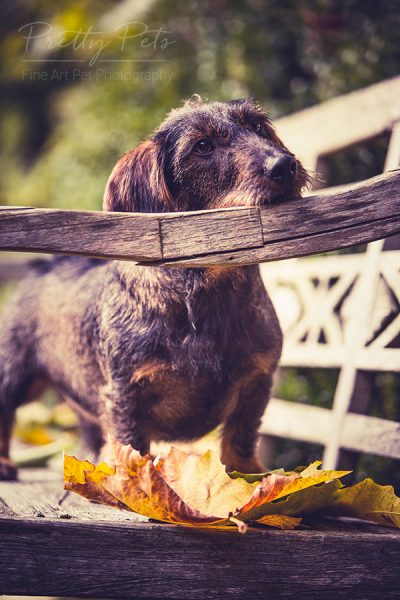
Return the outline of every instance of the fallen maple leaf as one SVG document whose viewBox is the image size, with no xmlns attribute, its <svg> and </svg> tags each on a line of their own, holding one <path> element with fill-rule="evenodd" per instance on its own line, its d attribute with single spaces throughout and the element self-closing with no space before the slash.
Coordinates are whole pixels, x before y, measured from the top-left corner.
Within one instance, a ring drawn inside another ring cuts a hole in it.
<svg viewBox="0 0 400 600">
<path fill-rule="evenodd" d="M 242 479 L 231 479 L 227 473 L 224 466 L 220 461 L 217 453 L 209 450 L 202 456 L 188 454 L 181 450 L 172 447 L 167 454 L 157 458 L 155 467 L 164 479 L 185 502 L 208 515 L 217 515 L 222 519 L 226 519 L 229 514 L 237 512 L 238 507 L 242 506 L 244 501 L 251 497 L 258 483 L 251 484 Z"/>
<path fill-rule="evenodd" d="M 216 453 L 208 450 L 203 456 L 193 455 L 172 447 L 166 455 L 161 455 L 153 462 L 149 456 L 142 456 L 130 446 L 126 446 L 111 440 L 110 447 L 113 454 L 114 469 L 102 463 L 96 467 L 87 461 L 78 461 L 75 457 L 65 456 L 65 488 L 92 500 L 130 510 L 154 519 L 177 524 L 195 526 L 220 526 L 235 523 L 241 532 L 245 531 L 248 523 L 254 521 L 283 529 L 292 528 L 300 523 L 302 513 L 307 513 L 307 506 L 311 506 L 313 510 L 323 507 L 333 501 L 333 496 L 341 485 L 337 480 L 348 472 L 340 471 L 322 471 L 318 469 L 319 463 L 314 463 L 299 473 L 272 472 L 263 477 L 260 483 L 256 481 L 250 482 L 241 477 L 231 478 L 226 472 Z"/>
<path fill-rule="evenodd" d="M 107 465 L 103 462 L 96 466 L 88 461 L 80 461 L 76 458 L 72 456 L 64 455 L 64 485 L 65 489 L 73 491 L 89 499 L 105 504 L 122 508 L 123 507 L 117 499 L 105 489 L 104 484 L 105 479 L 115 474 L 115 470 Z"/>
<path fill-rule="evenodd" d="M 392 486 L 381 486 L 377 484 L 371 479 L 367 478 L 361 482 L 348 488 L 339 489 L 335 495 L 333 504 L 330 507 L 330 513 L 354 517 L 372 521 L 385 525 L 400 527 L 400 499 L 395 494 Z"/>
<path fill-rule="evenodd" d="M 316 485 L 337 479 L 349 473 L 348 471 L 319 471 L 318 466 L 322 463 L 318 461 L 312 464 L 300 473 L 294 473 L 290 475 L 281 475 L 277 473 L 273 473 L 268 477 L 263 478 L 262 482 L 258 485 L 249 501 L 239 510 L 240 518 L 246 521 L 253 521 L 259 519 L 272 509 L 271 503 L 284 497 L 294 495 L 308 488 L 312 488 Z"/>
<path fill-rule="evenodd" d="M 104 488 L 122 503 L 135 512 L 151 518 L 172 523 L 190 525 L 195 523 L 199 525 L 208 525 L 217 524 L 221 519 L 217 516 L 203 513 L 196 508 L 188 505 L 173 489 L 156 469 L 149 455 L 143 456 L 130 446 L 125 446 L 113 441 L 110 446 L 114 453 L 115 467 L 115 475 L 104 480 Z"/>
</svg>

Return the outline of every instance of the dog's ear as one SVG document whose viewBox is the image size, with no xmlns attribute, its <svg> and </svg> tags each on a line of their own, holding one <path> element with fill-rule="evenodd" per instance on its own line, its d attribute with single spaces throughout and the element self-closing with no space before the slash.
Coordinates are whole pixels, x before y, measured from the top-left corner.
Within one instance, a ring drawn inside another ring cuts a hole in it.
<svg viewBox="0 0 400 600">
<path fill-rule="evenodd" d="M 163 153 L 158 143 L 151 140 L 146 140 L 137 147 L 126 154 L 121 158 L 114 168 L 107 183 L 103 200 L 103 210 L 107 211 L 128 212 L 165 212 L 174 210 L 173 200 L 165 180 L 164 169 L 165 169 Z"/>
</svg>

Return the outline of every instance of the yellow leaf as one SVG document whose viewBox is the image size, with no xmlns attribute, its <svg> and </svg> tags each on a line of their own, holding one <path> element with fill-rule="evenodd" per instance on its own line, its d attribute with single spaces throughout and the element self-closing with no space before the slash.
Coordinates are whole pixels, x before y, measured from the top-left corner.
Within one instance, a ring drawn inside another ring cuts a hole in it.
<svg viewBox="0 0 400 600">
<path fill-rule="evenodd" d="M 270 514 L 259 518 L 256 523 L 259 523 L 278 528 L 283 529 L 291 529 L 299 525 L 302 520 L 301 518 L 291 517 L 285 515 L 275 514 Z"/>
<path fill-rule="evenodd" d="M 96 466 L 88 461 L 80 461 L 75 457 L 64 454 L 64 486 L 66 490 L 73 491 L 90 500 L 118 507 L 121 507 L 121 503 L 111 494 L 105 489 L 104 485 L 107 478 L 114 476 L 115 470 L 103 463 Z"/>
<path fill-rule="evenodd" d="M 332 505 L 326 512 L 332 514 L 355 517 L 376 522 L 383 525 L 400 527 L 400 498 L 395 495 L 394 490 L 392 486 L 381 486 L 377 484 L 371 479 L 367 478 L 356 485 L 338 490 L 336 494 L 335 501 Z"/>
<path fill-rule="evenodd" d="M 262 480 L 255 490 L 253 495 L 249 501 L 235 514 L 245 521 L 252 520 L 256 520 L 265 514 L 265 510 L 264 506 L 271 502 L 313 486 L 339 478 L 349 473 L 348 471 L 321 471 L 317 468 L 320 463 L 314 463 L 299 474 L 295 473 L 291 475 L 282 475 L 274 473 Z"/>
<path fill-rule="evenodd" d="M 113 441 L 111 446 L 114 451 L 116 474 L 104 483 L 106 490 L 132 510 L 147 517 L 172 523 L 191 525 L 193 524 L 204 525 L 220 524 L 224 519 L 211 515 L 206 515 L 194 507 L 189 506 L 166 482 L 161 473 L 157 471 L 149 456 L 144 456 L 129 446 L 124 446 Z"/>
<path fill-rule="evenodd" d="M 39 425 L 35 425 L 31 424 L 33 425 L 22 427 L 17 425 L 16 433 L 20 440 L 26 443 L 36 445 L 45 445 L 53 442 L 54 438 L 46 427 Z"/>
<path fill-rule="evenodd" d="M 299 515 L 303 516 L 320 510 L 332 504 L 335 499 L 337 490 L 344 486 L 338 479 L 332 481 L 300 490 L 281 499 L 263 505 L 263 514 L 275 514 L 296 516 Z"/>
<path fill-rule="evenodd" d="M 342 489 L 342 483 L 338 480 L 348 471 L 324 471 L 319 469 L 320 463 L 316 462 L 300 471 L 285 472 L 280 470 L 266 474 L 260 483 L 237 476 L 233 479 L 227 474 L 216 453 L 209 450 L 201 456 L 173 448 L 153 462 L 150 456 L 143 456 L 131 447 L 111 440 L 109 444 L 110 454 L 114 469 L 103 463 L 97 466 L 87 461 L 81 461 L 69 456 L 65 456 L 65 487 L 89 499 L 130 510 L 150 518 L 181 525 L 202 527 L 236 525 L 242 534 L 252 522 L 289 530 L 299 524 L 302 516 L 322 509 L 326 512 L 334 512 L 372 519 L 382 523 L 400 524 L 400 500 L 394 494 L 392 488 L 378 486 L 369 480 L 352 488 Z"/>
<path fill-rule="evenodd" d="M 243 479 L 231 479 L 227 473 L 217 454 L 209 450 L 202 456 L 191 455 L 172 447 L 167 455 L 158 459 L 156 465 L 157 470 L 172 488 L 186 503 L 207 515 L 217 515 L 221 518 L 226 518 L 229 513 L 234 513 L 253 493 L 257 483 L 250 484 Z"/>
</svg>

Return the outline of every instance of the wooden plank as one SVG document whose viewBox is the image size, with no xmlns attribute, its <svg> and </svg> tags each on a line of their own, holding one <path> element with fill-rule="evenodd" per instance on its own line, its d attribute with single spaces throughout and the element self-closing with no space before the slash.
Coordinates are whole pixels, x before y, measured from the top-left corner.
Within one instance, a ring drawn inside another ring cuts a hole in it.
<svg viewBox="0 0 400 600">
<path fill-rule="evenodd" d="M 315 195 L 261 207 L 260 211 L 263 228 L 264 247 L 211 255 L 195 256 L 172 261 L 164 260 L 163 264 L 171 266 L 207 266 L 213 264 L 239 265 L 291 258 L 335 250 L 393 235 L 400 231 L 400 169 L 348 187 L 346 191 L 333 196 L 329 194 Z"/>
<path fill-rule="evenodd" d="M 346 352 L 343 346 L 324 346 L 324 344 L 315 344 L 299 343 L 295 345 L 288 343 L 284 348 L 281 360 L 280 365 L 284 367 L 334 368 L 339 368 L 347 361 Z M 357 369 L 361 370 L 370 371 L 400 372 L 400 349 L 396 348 L 380 348 L 376 349 L 368 346 L 366 348 L 359 351 L 356 358 Z"/>
<path fill-rule="evenodd" d="M 397 459 L 400 459 L 400 423 L 355 413 L 348 413 L 345 418 L 343 428 L 340 437 L 340 447 L 359 452 Z"/>
<path fill-rule="evenodd" d="M 272 397 L 263 416 L 260 428 L 260 433 L 290 439 L 325 445 L 329 437 L 330 433 L 331 411 L 327 409 L 295 402 L 290 402 Z"/>
<path fill-rule="evenodd" d="M 58 472 L 49 468 L 45 469 L 20 469 L 18 483 L 12 482 L 0 482 L 0 516 L 16 516 L 26 518 L 69 519 L 78 519 L 82 521 L 89 521 L 96 520 L 112 522 L 128 522 L 139 523 L 148 522 L 147 518 L 128 511 L 115 510 L 111 507 L 89 502 L 85 499 L 75 494 L 71 493 L 64 498 L 62 466 Z M 63 498 L 62 504 L 58 501 Z"/>
<path fill-rule="evenodd" d="M 346 248 L 384 238 L 400 233 L 400 213 L 380 221 L 363 223 L 342 229 L 291 239 L 282 239 L 278 241 L 265 243 L 262 248 L 232 252 L 228 252 L 170 260 L 166 258 L 162 261 L 144 261 L 140 264 L 151 265 L 149 264 L 173 267 L 204 267 L 216 265 L 239 266 L 294 258 Z M 287 234 L 294 236 L 293 232 Z"/>
<path fill-rule="evenodd" d="M 356 143 L 373 137 L 390 129 L 394 121 L 400 119 L 400 77 L 393 78 L 327 101 L 314 107 L 300 111 L 292 115 L 279 119 L 276 123 L 277 132 L 287 146 L 305 162 L 307 167 L 311 167 L 317 156 L 331 153 Z"/>
<path fill-rule="evenodd" d="M 0 522 L 0 593 L 95 598 L 176 599 L 211 600 L 248 598 L 301 598 L 305 600 L 319 599 L 325 596 L 327 590 L 339 600 L 362 600 L 375 599 L 379 592 L 389 599 L 398 598 L 399 576 L 395 566 L 400 558 L 400 534 L 394 530 L 358 533 L 353 531 L 305 531 L 279 532 L 262 529 L 250 531 L 242 537 L 233 528 L 228 531 L 185 528 L 159 524 L 87 523 L 61 520 L 2 518 Z"/>
<path fill-rule="evenodd" d="M 343 364 L 345 360 L 343 346 L 333 347 L 327 347 L 323 344 L 316 344 L 296 343 L 295 345 L 290 343 L 284 344 L 284 347 L 280 364 L 283 367 L 296 367 L 319 368 L 340 368 Z"/>
<path fill-rule="evenodd" d="M 373 371 L 400 372 L 400 348 L 380 348 L 376 349 L 373 347 L 368 346 L 359 352 L 357 359 L 357 368 L 362 370 Z"/>
<path fill-rule="evenodd" d="M 244 208 L 186 213 L 150 214 L 138 213 L 109 213 L 47 209 L 11 209 L 3 206 L 0 210 L 0 249 L 88 255 L 109 258 L 139 260 L 144 264 L 179 266 L 195 266 L 249 264 L 324 252 L 400 233 L 400 170 L 368 180 L 336 195 L 317 195 L 257 208 Z M 262 222 L 262 234 L 260 230 L 259 214 Z"/>
<path fill-rule="evenodd" d="M 317 194 L 286 202 L 278 203 L 272 207 L 262 207 L 261 212 L 261 218 L 263 229 L 264 243 L 275 242 L 281 239 L 300 238 L 321 233 L 345 229 L 361 223 L 370 223 L 391 217 L 395 217 L 400 205 L 400 170 L 396 170 L 386 174 L 380 175 L 365 181 L 353 184 L 340 192 Z M 288 237 L 288 231 L 293 233 Z"/>
<path fill-rule="evenodd" d="M 15 208 L 0 207 L 0 250 L 10 250 L 75 254 L 111 258 L 141 258 L 153 259 L 162 257 L 159 233 L 159 226 L 157 218 L 152 218 L 145 214 L 109 213 L 94 211 L 74 211 L 54 209 Z"/>
<path fill-rule="evenodd" d="M 332 410 L 319 407 L 272 398 L 268 405 L 263 417 L 260 430 L 262 434 L 326 445 L 331 440 L 334 423 L 334 415 Z M 400 459 L 400 423 L 370 416 L 354 413 L 347 413 L 343 419 L 343 425 L 338 437 L 338 447 L 354 451 L 393 458 Z"/>
<path fill-rule="evenodd" d="M 171 215 L 171 218 L 160 219 L 162 245 L 164 257 L 185 256 L 196 254 L 208 254 L 212 252 L 222 252 L 226 250 L 263 247 L 263 235 L 260 217 L 260 212 L 258 208 L 216 210 L 211 212 L 197 213 L 195 220 L 192 213 L 185 213 L 180 216 Z"/>
</svg>

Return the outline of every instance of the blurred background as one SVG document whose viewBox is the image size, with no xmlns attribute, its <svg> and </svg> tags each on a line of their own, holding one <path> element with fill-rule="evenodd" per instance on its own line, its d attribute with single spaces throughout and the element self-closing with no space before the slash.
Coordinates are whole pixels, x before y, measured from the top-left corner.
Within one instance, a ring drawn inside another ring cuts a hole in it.
<svg viewBox="0 0 400 600">
<path fill-rule="evenodd" d="M 225 100 L 254 95 L 274 119 L 399 74 L 400 67 L 400 2 L 396 0 L 199 0 L 123 0 L 119 1 L 91 0 L 81 3 L 68 0 L 16 0 L 2 4 L 0 26 L 1 95 L 0 128 L 0 203 L 4 205 L 24 205 L 46 207 L 99 209 L 107 177 L 118 157 L 154 129 L 169 111 L 195 92 L 209 99 Z M 73 441 L 74 417 L 49 394 L 43 404 L 23 407 L 16 427 L 20 442 L 37 444 L 37 448 L 23 455 L 20 461 L 37 464 L 41 460 L 40 447 L 52 443 Z M 325 186 L 364 179 L 381 172 L 389 136 L 385 135 L 332 156 L 324 165 Z M 337 373 L 326 370 L 287 369 L 281 374 L 276 392 L 281 398 L 330 407 Z M 400 421 L 400 386 L 397 374 L 383 374 L 375 378 L 374 399 L 370 414 Z M 321 457 L 321 448 L 306 443 L 274 441 L 269 448 L 269 467 L 291 467 Z M 400 485 L 400 473 L 393 461 L 365 456 L 359 461 L 357 477 L 372 476 L 379 482 Z M 3 283 L 0 287 L 0 303 L 5 299 L 13 284 Z"/>
</svg>

